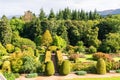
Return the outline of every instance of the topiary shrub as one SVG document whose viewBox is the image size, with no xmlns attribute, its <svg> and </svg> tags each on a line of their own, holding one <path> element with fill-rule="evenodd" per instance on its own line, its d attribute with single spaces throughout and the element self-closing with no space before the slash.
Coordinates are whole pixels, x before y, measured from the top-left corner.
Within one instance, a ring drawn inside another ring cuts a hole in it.
<svg viewBox="0 0 120 80">
<path fill-rule="evenodd" d="M 80 75 L 84 75 L 88 73 L 85 71 L 76 71 L 75 74 Z"/>
<path fill-rule="evenodd" d="M 54 65 L 52 61 L 48 61 L 46 64 L 45 70 L 45 74 L 48 76 L 50 76 L 54 74 L 55 73 L 54 66 Z"/>
<path fill-rule="evenodd" d="M 3 65 L 2 66 L 2 72 L 5 72 L 10 73 L 11 71 L 11 66 L 10 61 L 4 61 Z"/>
<path fill-rule="evenodd" d="M 96 69 L 97 67 L 97 73 L 100 74 L 106 74 L 106 64 L 104 60 L 105 59 L 100 58 L 97 62 Z"/>
<path fill-rule="evenodd" d="M 49 61 L 51 61 L 51 52 L 50 51 L 46 51 L 45 58 L 45 63 Z"/>
<path fill-rule="evenodd" d="M 61 75 L 66 75 L 70 73 L 70 61 L 66 60 L 65 59 L 62 63 L 62 65 L 60 67 L 60 71 L 59 71 Z"/>
</svg>

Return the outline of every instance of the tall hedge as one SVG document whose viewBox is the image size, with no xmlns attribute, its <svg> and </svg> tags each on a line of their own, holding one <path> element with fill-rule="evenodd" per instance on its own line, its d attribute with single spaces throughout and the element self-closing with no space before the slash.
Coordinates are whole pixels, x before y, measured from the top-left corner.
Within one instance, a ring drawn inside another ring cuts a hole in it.
<svg viewBox="0 0 120 80">
<path fill-rule="evenodd" d="M 50 76 L 54 74 L 55 72 L 54 65 L 52 61 L 48 61 L 46 64 L 45 70 L 45 74 L 48 76 Z"/>
<path fill-rule="evenodd" d="M 50 51 L 46 51 L 45 58 L 45 63 L 49 61 L 51 61 L 51 52 Z"/>
<path fill-rule="evenodd" d="M 100 74 L 106 74 L 106 64 L 104 60 L 105 59 L 100 58 L 97 62 L 97 67 L 96 65 L 97 69 L 97 73 Z"/>
<path fill-rule="evenodd" d="M 61 68 L 60 66 L 60 71 L 59 71 L 61 75 L 66 75 L 70 73 L 70 62 L 68 60 L 64 60 L 62 63 Z"/>
</svg>

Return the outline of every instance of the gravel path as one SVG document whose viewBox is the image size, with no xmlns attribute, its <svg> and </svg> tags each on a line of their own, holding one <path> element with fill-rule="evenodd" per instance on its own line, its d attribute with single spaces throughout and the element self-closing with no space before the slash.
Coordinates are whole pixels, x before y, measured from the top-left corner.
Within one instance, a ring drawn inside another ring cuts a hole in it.
<svg viewBox="0 0 120 80">
<path fill-rule="evenodd" d="M 26 78 L 23 76 L 22 76 L 19 78 L 15 80 L 62 80 L 66 79 L 79 78 L 98 78 L 111 77 L 116 77 L 120 76 L 120 73 L 108 73 L 104 75 L 92 74 L 87 74 L 83 76 L 79 76 L 75 74 L 71 74 L 64 76 L 57 75 L 53 76 L 39 76 L 35 78 Z"/>
</svg>

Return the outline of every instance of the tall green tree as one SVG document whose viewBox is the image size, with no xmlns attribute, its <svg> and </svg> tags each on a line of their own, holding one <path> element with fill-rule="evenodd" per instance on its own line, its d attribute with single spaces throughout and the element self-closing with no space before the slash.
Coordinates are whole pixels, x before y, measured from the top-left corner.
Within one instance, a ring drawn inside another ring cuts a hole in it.
<svg viewBox="0 0 120 80">
<path fill-rule="evenodd" d="M 63 11 L 61 10 L 60 9 L 56 16 L 57 20 L 62 20 L 63 18 Z"/>
<path fill-rule="evenodd" d="M 52 37 L 49 31 L 50 30 L 46 30 L 43 35 L 42 38 L 42 45 L 48 47 L 53 41 Z"/>
<path fill-rule="evenodd" d="M 63 18 L 66 20 L 71 19 L 71 11 L 68 7 L 64 9 L 63 14 Z"/>
<path fill-rule="evenodd" d="M 44 20 L 46 17 L 46 15 L 43 9 L 41 7 L 39 17 L 40 20 Z"/>
<path fill-rule="evenodd" d="M 10 26 L 9 21 L 6 16 L 2 16 L 0 23 L 0 39 L 1 43 L 5 46 L 6 44 L 10 44 L 11 43 L 12 35 L 12 30 Z"/>
<path fill-rule="evenodd" d="M 48 17 L 49 20 L 56 17 L 54 12 L 52 8 L 50 11 L 50 13 Z"/>
</svg>

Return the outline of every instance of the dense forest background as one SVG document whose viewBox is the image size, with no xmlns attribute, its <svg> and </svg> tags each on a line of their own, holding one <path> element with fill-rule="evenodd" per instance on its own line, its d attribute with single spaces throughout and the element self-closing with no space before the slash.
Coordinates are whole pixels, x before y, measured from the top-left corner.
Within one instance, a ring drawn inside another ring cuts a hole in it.
<svg viewBox="0 0 120 80">
<path fill-rule="evenodd" d="M 120 19 L 119 15 L 108 15 L 104 17 L 98 14 L 96 10 L 94 11 L 86 12 L 83 10 L 72 10 L 68 8 L 63 9 L 65 10 L 59 10 L 59 11 L 55 13 L 53 9 L 51 9 L 49 14 L 46 14 L 43 9 L 40 9 L 40 12 L 38 16 L 33 13 L 30 11 L 24 12 L 26 13 L 22 16 L 18 18 L 16 17 L 12 17 L 11 19 L 7 19 L 7 18 L 4 14 L 0 20 L 0 41 L 3 46 L 8 45 L 6 44 L 11 44 L 21 49 L 26 47 L 24 45 L 31 47 L 33 48 L 31 49 L 39 49 L 37 50 L 43 49 L 43 46 L 47 47 L 47 48 L 51 46 L 56 46 L 60 49 L 67 53 L 72 53 L 72 51 L 69 50 L 72 50 L 74 47 L 74 51 L 73 52 L 86 53 L 94 53 L 98 51 L 108 53 L 118 53 L 120 49 Z"/>
</svg>

